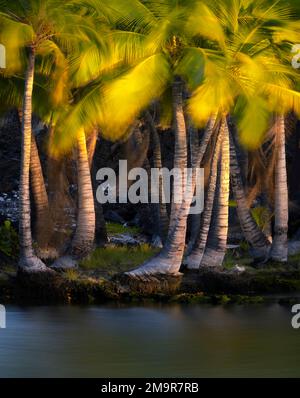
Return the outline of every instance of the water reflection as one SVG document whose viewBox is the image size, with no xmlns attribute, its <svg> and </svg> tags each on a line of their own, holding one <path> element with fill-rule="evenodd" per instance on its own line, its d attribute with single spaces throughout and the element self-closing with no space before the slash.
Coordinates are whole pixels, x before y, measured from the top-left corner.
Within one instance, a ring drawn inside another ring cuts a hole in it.
<svg viewBox="0 0 300 398">
<path fill-rule="evenodd" d="M 92 307 L 32 307 L 28 308 L 8 307 L 7 322 L 7 329 L 0 329 L 0 377 L 99 377 L 186 376 L 196 377 L 229 376 L 300 376 L 300 331 L 291 329 L 291 316 L 290 309 L 278 305 L 254 306 L 165 306 L 141 307 L 114 306 Z"/>
</svg>

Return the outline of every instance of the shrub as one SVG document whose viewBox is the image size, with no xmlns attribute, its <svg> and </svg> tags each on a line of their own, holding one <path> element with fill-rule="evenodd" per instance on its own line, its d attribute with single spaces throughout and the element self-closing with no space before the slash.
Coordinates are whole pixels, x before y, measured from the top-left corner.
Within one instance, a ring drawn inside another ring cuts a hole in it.
<svg viewBox="0 0 300 398">
<path fill-rule="evenodd" d="M 14 228 L 9 220 L 6 220 L 0 227 L 0 252 L 11 258 L 16 258 L 18 257 L 19 249 L 19 240 L 18 235 Z"/>
</svg>

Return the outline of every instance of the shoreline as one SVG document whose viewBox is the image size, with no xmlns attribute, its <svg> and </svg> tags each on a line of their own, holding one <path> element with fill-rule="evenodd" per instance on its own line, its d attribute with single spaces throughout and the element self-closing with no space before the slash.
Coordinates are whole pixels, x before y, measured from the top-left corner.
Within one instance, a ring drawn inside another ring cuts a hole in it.
<svg viewBox="0 0 300 398">
<path fill-rule="evenodd" d="M 186 272 L 178 276 L 167 276 L 159 275 L 149 278 L 132 279 L 123 274 L 116 274 L 110 278 L 106 278 L 94 276 L 82 270 L 77 270 L 77 273 L 57 273 L 53 275 L 35 274 L 30 275 L 26 274 L 17 276 L 16 272 L 0 272 L 0 302 L 4 304 L 30 304 L 37 305 L 76 304 L 83 305 L 102 304 L 110 302 L 123 303 L 212 304 L 259 304 L 271 302 L 276 302 L 282 304 L 294 304 L 300 302 L 300 269 L 287 268 L 281 270 L 267 269 L 249 270 L 239 273 L 234 273 L 229 270 L 214 271 L 210 270 L 202 270 L 198 272 Z"/>
</svg>

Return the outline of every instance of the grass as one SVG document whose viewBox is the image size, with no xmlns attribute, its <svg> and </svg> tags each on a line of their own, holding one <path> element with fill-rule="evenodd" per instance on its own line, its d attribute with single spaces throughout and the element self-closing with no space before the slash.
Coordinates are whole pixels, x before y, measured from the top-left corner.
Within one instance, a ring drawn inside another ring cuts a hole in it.
<svg viewBox="0 0 300 398">
<path fill-rule="evenodd" d="M 66 279 L 70 281 L 74 281 L 78 280 L 79 276 L 79 274 L 76 269 L 67 269 L 66 271 L 65 269 L 64 275 Z"/>
<path fill-rule="evenodd" d="M 224 268 L 229 270 L 233 268 L 235 265 L 242 266 L 247 266 L 251 265 L 252 261 L 252 259 L 248 256 L 249 257 L 243 256 L 238 256 L 231 251 L 232 250 L 227 250 L 227 252 L 225 256 L 223 264 Z"/>
<path fill-rule="evenodd" d="M 132 235 L 138 234 L 140 231 L 138 227 L 134 227 L 124 226 L 121 224 L 117 223 L 113 223 L 109 222 L 110 223 L 106 223 L 106 225 L 107 233 L 110 235 L 126 233 Z"/>
<path fill-rule="evenodd" d="M 300 264 L 300 253 L 297 253 L 297 254 L 289 256 L 288 261 L 293 264 Z"/>
<path fill-rule="evenodd" d="M 16 270 L 16 265 L 10 264 L 1 264 L 0 262 L 0 272 L 9 273 L 14 273 Z"/>
<path fill-rule="evenodd" d="M 124 272 L 136 267 L 156 254 L 158 250 L 153 248 L 146 244 L 144 244 L 136 247 L 114 246 L 97 249 L 87 258 L 80 263 L 80 268 L 87 270 L 100 270 L 109 275 L 112 275 L 119 272 Z"/>
</svg>

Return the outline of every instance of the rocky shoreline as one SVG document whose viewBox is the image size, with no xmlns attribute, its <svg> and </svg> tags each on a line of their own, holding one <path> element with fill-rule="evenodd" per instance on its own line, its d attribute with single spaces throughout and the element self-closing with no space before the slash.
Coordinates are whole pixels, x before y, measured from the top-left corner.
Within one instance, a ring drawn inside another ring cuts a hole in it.
<svg viewBox="0 0 300 398">
<path fill-rule="evenodd" d="M 99 277 L 81 270 L 76 273 L 58 273 L 47 275 L 40 274 L 36 275 L 21 275 L 9 270 L 2 270 L 0 274 L 0 299 L 1 303 L 28 304 L 99 304 L 107 302 L 134 303 L 149 301 L 153 302 L 191 304 L 258 304 L 267 302 L 292 303 L 300 302 L 300 268 L 288 267 L 280 270 L 268 269 L 247 271 L 239 273 L 228 270 L 217 271 L 209 270 L 202 270 L 198 273 L 192 272 L 186 272 L 178 276 L 166 276 L 160 275 L 149 278 L 130 278 L 123 274 L 117 274 L 110 278 Z"/>
</svg>

